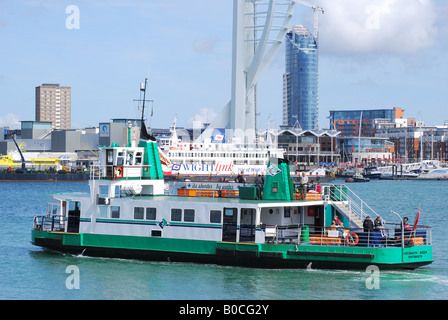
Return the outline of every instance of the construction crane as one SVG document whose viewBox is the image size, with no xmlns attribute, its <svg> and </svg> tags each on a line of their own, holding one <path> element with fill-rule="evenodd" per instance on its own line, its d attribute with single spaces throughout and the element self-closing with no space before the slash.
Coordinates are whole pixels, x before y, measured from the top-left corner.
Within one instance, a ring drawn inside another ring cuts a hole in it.
<svg viewBox="0 0 448 320">
<path fill-rule="evenodd" d="M 313 34 L 316 40 L 316 42 L 318 42 L 319 32 L 319 13 L 320 11 L 323 15 L 325 12 L 325 10 L 317 5 L 318 4 L 312 4 L 304 1 L 298 0 L 293 0 L 297 3 L 302 5 L 307 6 L 312 8 L 314 12 L 314 34 Z"/>
</svg>

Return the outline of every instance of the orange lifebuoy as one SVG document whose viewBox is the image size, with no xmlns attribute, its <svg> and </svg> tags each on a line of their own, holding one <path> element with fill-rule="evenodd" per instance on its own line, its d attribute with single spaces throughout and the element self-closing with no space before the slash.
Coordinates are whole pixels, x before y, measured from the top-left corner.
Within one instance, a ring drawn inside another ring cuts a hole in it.
<svg viewBox="0 0 448 320">
<path fill-rule="evenodd" d="M 123 169 L 120 165 L 119 167 L 116 167 L 116 171 L 115 176 L 118 180 L 118 178 L 122 178 L 123 176 Z"/>
<path fill-rule="evenodd" d="M 359 242 L 359 238 L 357 234 L 353 232 L 349 232 L 346 237 L 345 239 L 348 245 L 353 246 L 354 246 Z"/>
</svg>

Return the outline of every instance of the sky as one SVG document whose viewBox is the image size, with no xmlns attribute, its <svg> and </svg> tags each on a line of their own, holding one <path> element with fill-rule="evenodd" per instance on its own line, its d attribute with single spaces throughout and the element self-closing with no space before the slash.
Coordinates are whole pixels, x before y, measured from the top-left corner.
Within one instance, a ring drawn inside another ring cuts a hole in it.
<svg viewBox="0 0 448 320">
<path fill-rule="evenodd" d="M 211 121 L 230 100 L 231 74 L 233 0 L 102 0 L 98 1 L 54 0 L 0 0 L 0 127 L 20 128 L 20 121 L 35 120 L 35 87 L 45 83 L 58 83 L 72 88 L 72 128 L 92 127 L 115 118 L 139 118 L 139 85 L 148 77 L 148 99 L 155 101 L 149 105 L 154 111 L 149 124 L 155 128 L 168 128 L 177 116 L 177 126 L 191 127 L 193 120 Z M 329 128 L 329 110 L 403 108 L 406 117 L 424 120 L 427 125 L 442 125 L 448 118 L 448 2 L 444 0 L 317 0 L 326 13 L 319 18 L 319 118 L 320 128 Z M 282 124 L 282 90 L 284 67 L 284 47 L 278 54 L 258 83 L 258 127 L 266 128 L 271 118 L 271 128 Z M 313 30 L 313 10 L 306 6 L 297 4 L 292 24 L 301 24 Z"/>
</svg>

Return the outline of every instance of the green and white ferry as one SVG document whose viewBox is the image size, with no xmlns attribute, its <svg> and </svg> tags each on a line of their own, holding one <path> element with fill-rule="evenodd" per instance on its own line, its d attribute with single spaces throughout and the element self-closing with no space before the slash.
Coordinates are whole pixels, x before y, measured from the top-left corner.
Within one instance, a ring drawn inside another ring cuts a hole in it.
<svg viewBox="0 0 448 320">
<path fill-rule="evenodd" d="M 160 162 L 157 144 L 153 139 L 133 140 L 130 135 L 126 146 L 115 145 L 100 148 L 100 164 L 92 168 L 90 180 L 90 194 L 72 193 L 52 194 L 45 216 L 35 216 L 30 240 L 34 245 L 78 255 L 160 261 L 205 263 L 251 267 L 276 268 L 320 268 L 363 269 L 370 265 L 375 265 L 382 269 L 415 268 L 430 264 L 433 260 L 431 228 L 417 225 L 406 229 L 400 217 L 397 224 L 386 224 L 380 229 L 364 229 L 362 225 L 366 215 L 376 218 L 376 213 L 346 186 L 326 184 L 303 195 L 298 194 L 291 178 L 287 161 L 282 159 L 271 159 L 263 185 L 245 185 L 233 183 L 191 182 L 165 182 Z M 342 222 L 340 226 L 331 225 L 336 216 Z"/>
</svg>

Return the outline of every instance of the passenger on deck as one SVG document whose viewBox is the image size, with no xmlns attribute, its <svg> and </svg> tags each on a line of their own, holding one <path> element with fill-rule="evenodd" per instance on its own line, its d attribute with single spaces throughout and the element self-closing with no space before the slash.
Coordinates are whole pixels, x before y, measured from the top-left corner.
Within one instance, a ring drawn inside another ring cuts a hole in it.
<svg viewBox="0 0 448 320">
<path fill-rule="evenodd" d="M 333 220 L 331 225 L 329 226 L 329 230 L 337 230 L 337 226 L 338 227 L 335 220 Z"/>
<path fill-rule="evenodd" d="M 306 200 L 307 188 L 308 181 L 308 177 L 307 177 L 305 172 L 302 172 L 302 176 L 300 178 L 300 187 L 299 191 L 301 195 L 301 199 L 304 200 Z"/>
<path fill-rule="evenodd" d="M 315 186 L 316 188 L 314 180 L 311 180 L 309 184 L 308 185 L 308 190 L 312 190 L 309 192 L 315 192 Z"/>
<path fill-rule="evenodd" d="M 410 236 L 411 235 L 412 227 L 409 223 L 407 217 L 404 217 L 403 220 L 404 235 L 406 236 Z"/>
<path fill-rule="evenodd" d="M 408 221 L 408 217 L 404 217 L 403 220 L 403 224 L 404 230 L 409 231 L 413 230 L 412 229 L 412 228 Z"/>
<path fill-rule="evenodd" d="M 383 224 L 381 220 L 380 216 L 377 216 L 377 217 L 374 222 L 374 227 L 377 231 L 378 230 L 383 227 Z"/>
<path fill-rule="evenodd" d="M 340 219 L 339 219 L 337 215 L 336 215 L 333 220 L 336 224 L 338 226 L 342 227 L 342 223 Z"/>
<path fill-rule="evenodd" d="M 338 217 L 337 215 L 336 215 L 333 220 L 333 222 L 332 226 L 333 224 L 337 227 L 333 230 L 338 230 L 339 232 L 339 236 L 341 236 L 342 237 L 344 232 L 343 225 L 341 221 Z"/>
<path fill-rule="evenodd" d="M 260 175 L 262 174 L 258 174 L 258 176 L 256 177 L 254 182 L 256 186 L 257 190 L 257 195 L 258 199 L 261 199 L 262 195 L 262 193 L 264 185 L 264 178 Z"/>
<path fill-rule="evenodd" d="M 364 232 L 367 232 L 373 229 L 374 227 L 374 223 L 372 219 L 371 220 L 370 216 L 367 216 L 363 223 Z"/>
<path fill-rule="evenodd" d="M 262 189 L 264 185 L 264 179 L 261 174 L 257 174 L 259 175 L 256 177 L 254 182 L 256 186 L 257 185 L 260 188 Z"/>
<path fill-rule="evenodd" d="M 381 219 L 378 215 L 374 222 L 374 229 L 381 232 L 381 235 L 383 238 L 388 236 L 387 235 L 386 230 L 384 229 L 382 220 Z"/>
<path fill-rule="evenodd" d="M 235 178 L 235 182 L 238 183 L 246 183 L 246 180 L 243 175 L 243 172 L 242 172 Z"/>
</svg>

